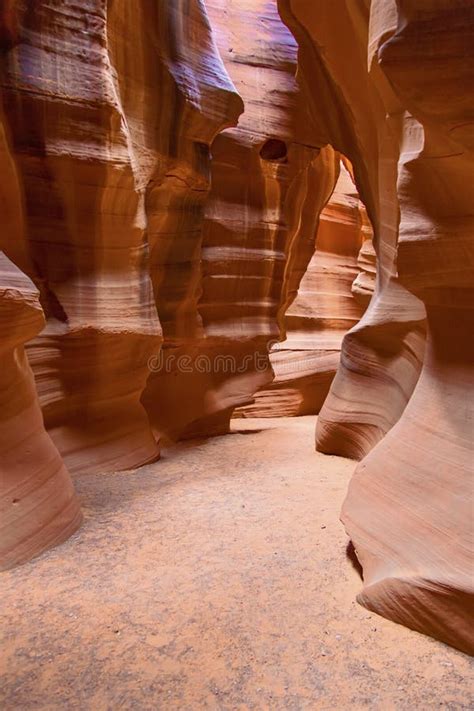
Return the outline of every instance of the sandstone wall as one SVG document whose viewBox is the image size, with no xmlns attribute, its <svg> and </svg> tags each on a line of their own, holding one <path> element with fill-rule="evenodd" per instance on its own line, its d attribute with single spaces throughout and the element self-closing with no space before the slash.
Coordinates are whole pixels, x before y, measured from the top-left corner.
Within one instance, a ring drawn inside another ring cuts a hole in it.
<svg viewBox="0 0 474 711">
<path fill-rule="evenodd" d="M 196 286 L 200 291 L 197 307 L 199 328 L 190 329 L 184 324 L 178 334 L 171 322 L 156 372 L 150 376 L 143 400 L 156 432 L 176 438 L 227 431 L 233 410 L 248 403 L 259 388 L 274 378 L 268 355 L 269 345 L 281 338 L 284 330 L 283 315 L 296 294 L 299 282 L 314 251 L 315 231 L 320 211 L 330 196 L 336 179 L 337 160 L 332 147 L 319 148 L 312 144 L 305 105 L 295 79 L 297 47 L 293 37 L 279 18 L 276 1 L 248 0 L 238 3 L 227 0 L 207 0 L 206 4 L 218 47 L 229 75 L 245 105 L 238 126 L 219 133 L 212 144 L 211 189 L 205 200 L 200 248 L 200 273 L 196 274 Z"/>
<path fill-rule="evenodd" d="M 318 419 L 317 445 L 320 450 L 360 459 L 342 515 L 364 569 L 363 605 L 470 652 L 474 647 L 467 611 L 472 602 L 471 496 L 472 442 L 468 397 L 472 390 L 472 115 L 469 74 L 474 16 L 470 0 L 278 0 L 136 0 L 37 0 L 9 0 L 0 5 L 0 147 L 2 230 L 0 237 L 0 417 L 2 566 L 21 562 L 72 533 L 81 521 L 69 474 L 135 467 L 159 457 L 159 437 L 179 438 L 225 431 L 235 407 L 245 406 L 274 379 L 268 347 L 288 335 L 287 347 L 272 353 L 278 378 L 271 399 L 283 382 L 277 369 L 299 349 L 311 353 L 311 371 L 299 379 L 281 410 L 300 413 L 319 410 L 340 348 L 342 360 Z M 319 217 L 337 182 L 340 155 L 353 166 L 353 175 L 366 215 L 348 184 L 339 186 L 319 225 Z"/>
<path fill-rule="evenodd" d="M 69 470 L 74 474 L 136 467 L 158 457 L 160 436 L 183 437 L 225 430 L 234 407 L 250 400 L 255 390 L 274 376 L 268 361 L 268 342 L 282 337 L 284 312 L 293 299 L 314 247 L 315 224 L 336 182 L 337 160 L 333 149 L 312 146 L 308 132 L 308 119 L 295 78 L 297 45 L 278 15 L 276 2 L 246 3 L 186 1 L 64 0 L 29 2 L 13 0 L 0 6 L 1 81 L 6 164 L 16 183 L 6 180 L 1 193 L 5 224 L 1 246 L 14 264 L 6 263 L 4 282 L 19 280 L 17 302 L 28 301 L 32 324 L 21 339 L 5 342 L 5 353 L 16 362 L 35 411 L 36 425 L 50 448 L 50 473 L 57 467 L 57 505 L 74 500 L 69 477 L 41 423 L 39 402 L 45 427 Z M 9 527 L 13 547 L 22 538 L 18 514 Z M 79 522 L 78 506 L 71 503 L 70 529 Z M 181 354 L 190 359 L 192 370 L 174 365 Z M 154 371 L 159 354 L 166 365 L 172 357 L 172 367 Z M 204 356 L 211 368 L 200 372 L 195 359 Z M 25 342 L 30 367 L 21 353 Z"/>
<path fill-rule="evenodd" d="M 271 384 L 256 393 L 252 404 L 235 412 L 235 416 L 256 417 L 296 416 L 318 414 L 325 400 L 339 364 L 342 341 L 346 332 L 360 320 L 374 290 L 375 258 L 372 242 L 372 232 L 364 207 L 359 198 L 350 173 L 350 166 L 341 161 L 338 180 L 331 198 L 322 212 L 316 233 L 315 250 L 300 284 L 297 296 L 285 314 L 286 340 L 274 345 L 270 354 L 270 360 L 275 376 Z"/>
<path fill-rule="evenodd" d="M 195 310 L 196 267 L 189 255 L 199 249 L 199 234 L 187 251 L 186 221 L 195 221 L 195 189 L 209 183 L 209 146 L 218 130 L 236 122 L 242 106 L 216 50 L 203 2 L 129 2 L 93 0 L 81 4 L 59 0 L 30 3 L 12 0 L 0 7 L 2 131 L 1 157 L 2 248 L 16 266 L 2 257 L 0 304 L 2 323 L 0 407 L 1 423 L 2 565 L 18 563 L 65 538 L 80 524 L 80 512 L 65 465 L 75 473 L 135 467 L 158 457 L 158 444 L 140 400 L 149 374 L 148 359 L 159 351 L 163 337 L 158 310 L 166 329 L 166 314 L 180 299 L 179 312 Z M 174 289 L 164 289 L 162 264 Z M 187 273 L 172 262 L 181 260 L 191 265 Z M 26 342 L 29 365 L 22 348 Z"/>
<path fill-rule="evenodd" d="M 26 340 L 33 337 L 43 326 L 43 316 L 38 297 L 38 293 L 31 281 L 0 252 L 0 522 L 0 569 L 20 563 L 67 538 L 81 524 L 81 515 L 70 477 L 55 446 L 45 431 L 32 373 L 23 347 Z"/>
<path fill-rule="evenodd" d="M 25 353 L 24 344 L 35 336 L 45 325 L 38 291 L 28 277 L 0 251 L 0 570 L 25 561 L 47 548 L 64 540 L 80 525 L 81 515 L 70 477 L 56 448 L 45 430 L 32 372 Z M 0 249 L 13 243 L 19 260 L 25 261 L 22 195 L 0 104 L 0 212 L 2 219 L 0 234 Z M 2 48 L 13 38 L 0 34 Z"/>
<path fill-rule="evenodd" d="M 163 434 L 175 438 L 226 430 L 233 408 L 250 401 L 255 391 L 274 377 L 267 355 L 269 344 L 283 337 L 283 317 L 314 250 L 314 236 L 319 214 L 334 186 L 337 162 L 332 148 L 311 145 L 308 117 L 295 78 L 297 45 L 278 15 L 276 2 L 207 2 L 139 2 L 90 0 L 84 5 L 56 2 L 27 4 L 15 1 L 4 8 L 5 23 L 14 23 L 17 40 L 3 55 L 2 78 L 6 117 L 23 194 L 27 260 L 19 260 L 14 243 L 7 246 L 13 258 L 38 286 L 47 323 L 43 331 L 27 346 L 46 426 L 72 472 L 134 467 L 158 457 L 158 441 Z"/>
<path fill-rule="evenodd" d="M 310 4 L 302 0 L 280 0 L 281 13 L 300 41 L 300 66 L 304 84 L 313 101 L 313 113 L 322 137 L 351 159 L 359 189 L 373 224 L 379 269 L 375 294 L 362 321 L 345 338 L 340 368 L 320 417 L 316 441 L 320 450 L 360 456 L 373 449 L 357 468 L 343 511 L 343 519 L 364 569 L 364 588 L 359 601 L 376 612 L 472 652 L 474 642 L 468 614 L 473 602 L 472 561 L 472 436 L 469 398 L 472 391 L 472 217 L 472 181 L 468 179 L 472 156 L 472 104 L 468 90 L 469 58 L 472 53 L 473 7 L 469 1 L 339 0 Z M 428 325 L 426 352 L 423 359 L 423 318 L 426 312 Z"/>
</svg>

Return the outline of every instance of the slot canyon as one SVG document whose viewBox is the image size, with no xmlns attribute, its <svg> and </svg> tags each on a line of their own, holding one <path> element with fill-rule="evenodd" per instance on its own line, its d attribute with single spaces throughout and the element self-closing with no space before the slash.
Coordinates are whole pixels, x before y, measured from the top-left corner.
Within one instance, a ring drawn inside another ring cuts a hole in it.
<svg viewBox="0 0 474 711">
<path fill-rule="evenodd" d="M 151 709 L 288 710 L 474 708 L 474 478 L 473 428 L 474 284 L 474 0 L 0 0 L 0 578 L 2 597 L 0 707 L 6 711 Z"/>
</svg>

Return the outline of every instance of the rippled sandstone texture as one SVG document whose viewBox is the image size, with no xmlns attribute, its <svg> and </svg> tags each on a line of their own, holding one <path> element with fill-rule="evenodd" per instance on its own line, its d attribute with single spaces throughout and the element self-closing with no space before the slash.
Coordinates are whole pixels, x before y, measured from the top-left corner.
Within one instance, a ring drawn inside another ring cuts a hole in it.
<svg viewBox="0 0 474 711">
<path fill-rule="evenodd" d="M 309 4 L 301 0 L 280 0 L 281 13 L 300 41 L 300 67 L 307 91 L 314 97 L 314 115 L 319 117 L 322 135 L 351 159 L 360 191 L 373 224 L 379 267 L 376 293 L 362 321 L 345 338 L 340 370 L 321 414 L 316 440 L 321 450 L 361 456 L 374 447 L 357 468 L 343 510 L 343 520 L 363 566 L 365 587 L 358 600 L 374 611 L 473 653 L 474 643 L 471 614 L 473 605 L 472 496 L 472 313 L 473 253 L 472 230 L 472 104 L 469 87 L 469 63 L 472 59 L 474 12 L 471 2 L 441 0 L 418 3 L 413 0 L 358 2 L 340 0 Z M 427 343 L 420 377 L 422 316 L 426 309 L 428 328 Z M 320 109 L 322 95 L 324 107 L 333 107 L 333 115 Z"/>
<path fill-rule="evenodd" d="M 294 39 L 279 17 L 276 0 L 243 0 L 237 3 L 226 0 L 207 0 L 206 5 L 218 46 L 226 68 L 245 106 L 237 127 L 228 129 L 217 135 L 212 145 L 211 188 L 203 210 L 192 211 L 189 237 L 200 249 L 199 299 L 196 306 L 196 328 L 187 328 L 178 309 L 165 324 L 162 318 L 165 339 L 161 356 L 148 382 L 143 401 L 156 432 L 177 438 L 227 431 L 234 408 L 247 404 L 259 388 L 274 378 L 268 355 L 270 345 L 284 336 L 284 312 L 295 296 L 301 278 L 314 251 L 314 240 L 319 213 L 331 194 L 337 175 L 337 159 L 331 146 L 320 149 L 311 141 L 308 117 L 300 90 L 295 80 L 297 48 Z M 201 243 L 195 240 L 202 221 Z"/>
<path fill-rule="evenodd" d="M 374 288 L 375 260 L 372 243 L 372 233 L 364 207 L 360 201 L 348 167 L 341 161 L 338 180 L 331 198 L 322 212 L 316 235 L 315 250 L 300 284 L 297 296 L 285 314 L 286 339 L 272 348 L 270 361 L 276 376 L 270 385 L 256 393 L 252 404 L 235 413 L 247 417 L 299 416 L 319 413 L 339 364 L 342 340 L 346 332 L 359 321 L 370 299 Z"/>
<path fill-rule="evenodd" d="M 206 3 L 214 27 L 211 31 L 204 2 L 138 2 L 90 0 L 79 7 L 75 2 L 10 3 L 3 14 L 16 27 L 17 41 L 4 53 L 2 77 L 6 115 L 25 201 L 24 206 L 27 247 L 31 258 L 25 270 L 39 287 L 47 325 L 28 348 L 47 428 L 72 472 L 134 467 L 158 456 L 157 440 L 163 433 L 176 438 L 226 429 L 233 408 L 249 401 L 257 388 L 274 377 L 267 356 L 269 344 L 283 336 L 282 318 L 309 260 L 319 211 L 333 191 L 336 161 L 333 149 L 311 147 L 307 117 L 295 79 L 296 42 L 279 18 L 276 2 Z M 238 129 L 216 134 L 235 124 L 244 107 L 231 78 L 246 103 Z M 229 78 L 214 41 L 213 31 L 226 62 Z"/>
<path fill-rule="evenodd" d="M 361 0 L 352 3 L 336 2 L 332 7 L 326 1 L 316 5 L 297 1 L 280 4 L 282 14 L 294 31 L 300 46 L 300 76 L 308 97 L 314 130 L 313 140 L 331 144 L 351 161 L 359 191 L 373 226 L 377 252 L 378 270 L 375 294 L 363 318 L 344 338 L 340 367 L 318 420 L 317 443 L 319 450 L 359 459 L 371 450 L 400 417 L 412 393 L 419 376 L 423 356 L 425 311 L 422 303 L 401 285 L 397 279 L 396 250 L 397 245 L 398 205 L 396 190 L 396 171 L 397 149 L 393 136 L 399 132 L 400 108 L 387 83 L 377 76 L 382 85 L 381 90 L 367 72 L 367 49 L 363 35 L 367 33 L 368 14 L 366 4 Z M 386 121 L 385 93 L 397 114 Z M 336 32 L 338 11 L 344 20 Z M 320 44 L 325 46 L 324 53 L 317 51 Z"/>
<path fill-rule="evenodd" d="M 0 304 L 2 374 L 0 378 L 0 443 L 5 531 L 2 564 L 12 566 L 67 536 L 81 521 L 67 469 L 77 473 L 138 466 L 157 457 L 159 435 L 177 438 L 226 430 L 233 409 L 250 401 L 254 392 L 271 381 L 268 344 L 285 336 L 285 316 L 313 254 L 319 216 L 334 187 L 340 152 L 353 164 L 355 181 L 373 227 L 377 264 L 376 290 L 362 319 L 343 339 L 340 367 L 318 421 L 318 449 L 362 459 L 350 488 L 342 516 L 364 568 L 365 587 L 360 599 L 368 608 L 471 652 L 473 647 L 468 609 L 472 605 L 470 487 L 472 452 L 466 399 L 472 390 L 472 234 L 470 176 L 472 115 L 468 77 L 473 11 L 468 1 L 360 0 L 279 0 L 280 12 L 299 43 L 299 86 L 295 80 L 297 46 L 278 16 L 276 2 L 211 0 L 207 4 L 217 45 L 202 0 L 152 1 L 100 0 L 7 1 L 0 6 L 2 124 L 1 167 L 6 178 L 0 192 L 5 218 L 1 239 Z M 351 251 L 354 298 L 366 305 L 373 278 L 374 255 L 366 241 L 358 257 Z M 331 263 L 332 240 L 315 255 L 316 264 Z M 164 367 L 149 373 L 162 347 Z"/>
<path fill-rule="evenodd" d="M 24 349 L 24 342 L 35 335 L 43 326 L 43 317 L 37 291 L 31 281 L 0 252 L 0 514 L 0 568 L 7 568 L 27 560 L 45 549 L 66 539 L 80 525 L 81 515 L 70 477 L 52 441 L 45 431 L 33 377 Z"/>
<path fill-rule="evenodd" d="M 70 477 L 56 448 L 45 430 L 32 372 L 23 345 L 43 328 L 44 320 L 38 292 L 31 280 L 0 251 L 0 570 L 25 561 L 47 548 L 64 540 L 80 525 L 81 515 Z M 2 113 L 0 106 L 0 210 L 2 217 L 2 229 L 0 233 L 0 248 L 7 249 L 9 241 L 14 241 L 17 255 L 25 257 L 23 246 L 23 227 L 20 190 Z"/>
<path fill-rule="evenodd" d="M 217 53 L 202 2 L 126 2 L 93 0 L 80 5 L 74 2 L 7 2 L 0 7 L 2 137 L 2 223 L 1 246 L 22 272 L 2 260 L 2 386 L 0 391 L 2 478 L 2 565 L 17 564 L 66 537 L 80 524 L 80 514 L 65 465 L 75 473 L 128 468 L 156 458 L 159 449 L 140 399 L 149 373 L 148 358 L 159 351 L 162 335 L 157 309 L 162 309 L 158 263 L 162 261 L 173 284 L 173 251 L 183 254 L 182 244 L 158 243 L 152 230 L 156 213 L 155 188 L 168 181 L 166 203 L 187 202 L 188 189 L 183 192 L 181 182 L 207 179 L 208 147 L 218 129 L 236 122 L 242 106 Z M 22 347 L 26 341 L 29 362 L 33 368 L 37 391 Z M 186 289 L 191 293 L 197 286 L 186 275 Z M 63 459 L 44 430 L 42 418 Z"/>
<path fill-rule="evenodd" d="M 207 182 L 208 146 L 219 129 L 236 121 L 241 106 L 215 49 L 202 2 L 137 2 L 90 0 L 84 3 L 63 2 L 10 3 L 17 27 L 17 41 L 3 54 L 2 66 L 4 106 L 23 195 L 25 231 L 30 260 L 26 270 L 39 287 L 47 325 L 28 346 L 28 354 L 35 376 L 46 426 L 72 472 L 133 467 L 158 457 L 157 445 L 140 399 L 148 376 L 148 358 L 159 351 L 162 338 L 158 311 L 166 328 L 168 312 L 179 298 L 181 316 L 185 321 L 196 297 L 195 259 L 200 240 L 186 234 L 186 225 L 197 213 L 194 187 Z M 173 241 L 173 230 L 185 235 Z M 167 288 L 167 302 L 163 306 L 163 290 Z"/>
<path fill-rule="evenodd" d="M 238 130 L 215 135 L 236 123 L 244 106 L 221 60 L 203 1 L 137 2 L 90 0 L 82 4 L 55 1 L 30 3 L 12 1 L 1 6 L 1 85 L 4 115 L 20 198 L 12 211 L 22 222 L 22 239 L 11 230 L 5 230 L 5 250 L 18 267 L 35 282 L 45 317 L 45 328 L 25 339 L 46 427 L 70 471 L 77 473 L 134 467 L 158 457 L 157 439 L 163 434 L 180 437 L 226 429 L 233 408 L 249 400 L 260 385 L 274 377 L 268 359 L 268 342 L 281 337 L 283 317 L 313 252 L 317 219 L 335 184 L 337 161 L 333 148 L 312 147 L 307 131 L 308 122 L 295 79 L 296 43 L 278 16 L 276 2 L 247 3 L 238 8 L 229 2 L 209 3 L 216 35 L 247 106 Z M 187 365 L 149 374 L 163 344 L 163 360 L 185 354 Z M 204 374 L 195 365 L 199 355 L 207 358 Z M 239 40 L 242 23 L 250 30 Z"/>
</svg>

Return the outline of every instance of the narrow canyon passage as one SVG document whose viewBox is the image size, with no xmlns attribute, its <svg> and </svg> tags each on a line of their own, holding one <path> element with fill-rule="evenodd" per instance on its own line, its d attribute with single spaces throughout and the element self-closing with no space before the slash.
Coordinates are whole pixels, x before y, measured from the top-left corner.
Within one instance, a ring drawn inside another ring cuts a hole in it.
<svg viewBox="0 0 474 711">
<path fill-rule="evenodd" d="M 296 709 L 472 709 L 468 682 L 472 661 L 462 653 L 369 612 L 354 601 L 362 583 L 346 553 L 347 539 L 338 517 L 355 462 L 314 453 L 314 417 L 232 420 L 232 435 L 184 443 L 164 450 L 162 460 L 135 471 L 84 475 L 75 481 L 86 523 L 68 542 L 2 575 L 2 646 L 0 706 L 4 711 L 60 709 L 104 711 L 110 709 Z"/>
</svg>

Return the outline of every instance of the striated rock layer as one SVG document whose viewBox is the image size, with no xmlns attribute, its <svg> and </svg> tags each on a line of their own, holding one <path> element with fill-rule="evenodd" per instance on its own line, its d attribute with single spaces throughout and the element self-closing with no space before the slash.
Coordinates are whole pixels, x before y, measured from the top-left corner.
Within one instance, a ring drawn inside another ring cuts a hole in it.
<svg viewBox="0 0 474 711">
<path fill-rule="evenodd" d="M 99 0 L 78 3 L 54 1 L 33 3 L 9 2 L 0 7 L 0 78 L 3 115 L 0 150 L 2 226 L 0 246 L 22 271 L 2 257 L 0 273 L 1 374 L 0 381 L 1 530 L 0 565 L 9 567 L 66 538 L 80 524 L 80 514 L 67 469 L 43 426 L 43 420 L 69 469 L 76 472 L 134 467 L 158 456 L 158 447 L 140 398 L 149 373 L 148 358 L 159 351 L 162 336 L 156 305 L 164 312 L 152 260 L 167 263 L 167 278 L 181 289 L 171 264 L 170 249 L 181 256 L 183 243 L 157 249 L 152 230 L 156 213 L 164 210 L 173 219 L 172 203 L 187 205 L 190 190 L 181 188 L 191 174 L 198 183 L 208 171 L 202 158 L 218 129 L 235 122 L 242 105 L 220 61 L 202 2 L 131 3 Z M 161 206 L 155 210 L 154 189 L 168 180 Z M 187 274 L 182 281 L 190 295 L 197 287 Z M 25 341 L 38 392 L 23 349 Z M 190 204 L 188 220 L 196 211 Z"/>
<path fill-rule="evenodd" d="M 140 24 L 136 22 L 134 5 L 124 1 L 121 6 L 116 59 L 126 78 L 123 93 L 127 98 L 127 114 L 134 144 L 145 154 L 152 149 L 157 152 L 156 165 L 148 177 L 145 200 L 149 249 L 149 266 L 155 299 L 163 334 L 163 350 L 148 361 L 148 378 L 141 399 L 156 437 L 165 433 L 182 434 L 175 426 L 176 417 L 188 421 L 195 399 L 193 393 L 201 387 L 192 381 L 184 385 L 176 375 L 189 369 L 193 343 L 202 337 L 202 319 L 197 306 L 201 292 L 202 230 L 205 204 L 208 198 L 211 178 L 210 146 L 216 134 L 228 126 L 235 124 L 242 109 L 242 102 L 227 74 L 216 47 L 203 2 L 164 3 L 167 12 L 143 13 Z M 137 63 L 136 48 L 144 39 L 150 39 L 142 64 Z M 146 92 L 138 103 L 132 89 L 137 84 Z M 201 395 L 198 413 L 206 412 L 205 391 Z M 155 54 L 163 66 L 156 73 L 152 68 Z M 185 356 L 184 366 L 177 370 L 173 361 Z M 156 36 L 150 33 L 150 27 L 156 28 Z"/>
<path fill-rule="evenodd" d="M 45 430 L 32 372 L 23 345 L 43 328 L 44 318 L 38 291 L 28 277 L 0 251 L 0 570 L 25 561 L 52 545 L 59 543 L 77 529 L 81 522 L 79 506 L 70 477 L 56 448 Z M 0 248 L 11 242 L 15 243 L 17 254 L 24 257 L 22 207 L 21 194 L 3 118 L 0 111 L 0 210 L 2 217 L 2 229 L 0 235 Z"/>
<path fill-rule="evenodd" d="M 371 228 L 347 168 L 341 162 L 339 178 L 330 200 L 322 212 L 316 235 L 315 251 L 300 284 L 297 296 L 285 315 L 286 341 L 271 348 L 270 361 L 276 377 L 267 388 L 256 393 L 254 403 L 236 412 L 239 416 L 252 417 L 293 416 L 317 414 L 323 405 L 339 363 L 342 340 L 346 332 L 359 321 L 372 294 L 375 269 L 375 256 L 373 252 Z"/>
<path fill-rule="evenodd" d="M 146 250 L 140 218 L 140 195 L 135 188 L 132 161 L 128 148 L 126 126 L 107 47 L 106 4 L 91 0 L 83 8 L 74 3 L 42 2 L 17 6 L 18 44 L 4 56 L 3 86 L 5 111 L 8 121 L 19 175 L 25 197 L 25 231 L 32 264 L 28 272 L 39 287 L 47 324 L 39 336 L 28 346 L 28 355 L 35 375 L 46 426 L 72 471 L 132 465 L 156 457 L 156 446 L 138 398 L 145 381 L 147 356 L 158 346 L 158 322 L 145 262 Z"/>
<path fill-rule="evenodd" d="M 470 0 L 278 0 L 265 0 L 183 0 L 37 0 L 10 0 L 0 5 L 0 148 L 2 227 L 0 242 L 0 344 L 1 566 L 10 566 L 65 538 L 80 524 L 80 513 L 66 466 L 74 473 L 135 467 L 158 457 L 158 437 L 178 438 L 225 431 L 234 408 L 245 405 L 274 378 L 268 348 L 285 336 L 285 315 L 300 289 L 300 296 L 288 314 L 288 342 L 304 352 L 308 329 L 317 332 L 316 357 L 284 406 L 303 412 L 319 410 L 346 327 L 355 323 L 374 292 L 362 319 L 343 337 L 340 366 L 318 420 L 317 447 L 323 451 L 362 459 L 350 487 L 342 516 L 364 569 L 363 605 L 469 652 L 474 646 L 468 608 L 472 607 L 472 436 L 467 399 L 472 392 L 472 157 L 472 107 L 469 78 L 474 12 Z M 334 189 L 341 155 L 350 162 L 367 215 L 340 185 L 318 228 L 319 216 Z M 280 389 L 284 349 L 273 354 Z M 295 80 L 297 39 L 300 84 Z M 368 219 L 373 227 L 374 253 L 370 245 Z"/>
<path fill-rule="evenodd" d="M 316 136 L 323 145 L 328 142 L 351 160 L 358 189 L 373 226 L 378 268 L 375 294 L 363 318 L 344 338 L 340 367 L 318 420 L 317 446 L 322 451 L 360 459 L 379 441 L 400 417 L 412 393 L 420 372 L 424 343 L 424 305 L 399 284 L 397 279 L 396 252 L 398 217 L 398 202 L 396 192 L 396 147 L 393 137 L 398 129 L 397 117 L 387 120 L 383 93 L 387 93 L 395 111 L 400 110 L 396 100 L 385 83 L 379 90 L 367 72 L 367 54 L 361 46 L 367 33 L 368 14 L 363 0 L 351 4 L 342 2 L 309 4 L 301 0 L 280 3 L 282 15 L 299 40 L 301 79 L 307 95 Z M 337 22 L 341 12 L 341 27 Z"/>
<path fill-rule="evenodd" d="M 270 342 L 281 338 L 283 313 L 293 298 L 309 259 L 319 212 L 333 189 L 336 167 L 334 150 L 311 146 L 308 121 L 295 79 L 296 43 L 278 15 L 276 2 L 248 2 L 238 7 L 226 0 L 207 3 L 213 31 L 203 2 L 138 2 L 89 0 L 84 4 L 57 2 L 11 3 L 4 16 L 15 25 L 16 40 L 3 54 L 2 73 L 5 112 L 23 193 L 27 260 L 14 259 L 38 286 L 47 323 L 43 331 L 27 346 L 46 426 L 72 472 L 134 467 L 158 457 L 157 440 L 163 433 L 176 438 L 226 429 L 232 409 L 249 401 L 255 391 L 274 377 L 267 356 Z M 247 105 L 238 129 L 221 131 L 236 124 L 243 105 L 227 70 Z M 225 61 L 225 68 L 214 40 L 213 30 Z"/>
<path fill-rule="evenodd" d="M 314 236 L 319 213 L 333 190 L 337 171 L 336 151 L 311 144 L 302 96 L 295 81 L 296 43 L 278 15 L 276 2 L 247 2 L 237 9 L 232 2 L 208 2 L 215 32 L 228 68 L 247 105 L 238 130 L 224 130 L 235 125 L 244 106 L 219 54 L 203 0 L 149 2 L 52 0 L 29 3 L 14 0 L 0 7 L 1 85 L 4 119 L 11 146 L 9 157 L 19 192 L 15 202 L 5 193 L 6 224 L 22 221 L 21 237 L 9 227 L 2 236 L 5 253 L 36 285 L 46 320 L 43 329 L 29 330 L 25 340 L 46 428 L 70 471 L 76 473 L 135 467 L 158 457 L 157 439 L 164 434 L 177 438 L 226 429 L 233 408 L 250 400 L 255 390 L 274 376 L 268 358 L 269 342 L 282 337 L 283 317 L 314 250 Z M 155 368 L 161 347 L 165 368 Z"/>
<path fill-rule="evenodd" d="M 153 370 L 142 398 L 155 431 L 176 438 L 227 431 L 233 410 L 251 401 L 255 392 L 274 378 L 267 352 L 271 344 L 283 337 L 283 314 L 295 296 L 298 285 L 314 250 L 314 239 L 319 213 L 333 191 L 338 163 L 332 147 L 318 148 L 311 141 L 304 101 L 295 79 L 297 49 L 295 41 L 279 17 L 276 0 L 245 0 L 237 4 L 228 0 L 207 0 L 206 4 L 223 62 L 246 107 L 237 126 L 219 133 L 212 144 L 211 189 L 207 197 L 205 184 L 195 198 L 200 201 L 190 216 L 190 224 L 181 224 L 187 239 L 193 240 L 195 260 L 200 269 L 191 283 L 200 292 L 193 317 L 193 328 L 185 320 L 187 313 L 181 297 L 163 320 L 158 302 L 165 337 L 161 357 L 152 363 Z M 202 242 L 195 236 L 202 224 Z M 168 299 L 172 281 L 165 282 Z"/>
<path fill-rule="evenodd" d="M 201 1 L 167 3 L 90 0 L 79 5 L 71 0 L 64 2 L 13 3 L 18 41 L 4 54 L 2 79 L 5 109 L 19 176 L 25 197 L 24 220 L 30 262 L 25 269 L 39 287 L 47 322 L 43 332 L 28 345 L 28 355 L 34 371 L 46 426 L 70 469 L 77 472 L 132 467 L 156 458 L 159 451 L 140 398 L 148 378 L 148 358 L 159 351 L 162 333 L 156 307 L 166 325 L 168 304 L 163 306 L 163 281 L 168 288 L 167 300 L 180 299 L 181 312 L 192 311 L 196 299 L 195 258 L 200 239 L 186 234 L 186 223 L 194 220 L 201 193 L 194 188 L 207 179 L 207 146 L 220 128 L 235 122 L 241 106 L 216 51 Z M 184 234 L 173 242 L 173 230 Z"/>
<path fill-rule="evenodd" d="M 472 182 L 468 179 L 472 158 L 472 104 L 468 88 L 468 58 L 472 50 L 473 7 L 469 1 L 429 0 L 421 5 L 413 0 L 358 2 L 339 0 L 310 4 L 300 0 L 280 0 L 281 12 L 301 42 L 301 68 L 306 87 L 320 105 L 322 93 L 338 111 L 329 131 L 326 112 L 319 113 L 322 134 L 353 161 L 357 183 L 373 224 L 379 269 L 376 293 L 361 323 L 345 338 L 341 367 L 321 416 L 316 440 L 322 450 L 361 456 L 388 432 L 356 469 L 343 510 L 343 519 L 364 570 L 364 589 L 358 599 L 367 607 L 391 619 L 434 636 L 470 653 L 474 652 L 474 637 L 471 615 L 473 603 L 472 438 L 470 402 L 472 391 L 472 285 L 473 281 Z M 426 306 L 428 330 L 426 349 L 419 381 L 423 312 Z"/>
<path fill-rule="evenodd" d="M 37 291 L 31 281 L 0 252 L 0 526 L 0 569 L 7 568 L 27 560 L 47 548 L 64 540 L 77 529 L 81 522 L 81 515 L 70 477 L 57 450 L 45 430 L 32 373 L 23 346 L 25 341 L 32 337 L 42 328 L 44 320 Z"/>
</svg>

